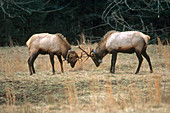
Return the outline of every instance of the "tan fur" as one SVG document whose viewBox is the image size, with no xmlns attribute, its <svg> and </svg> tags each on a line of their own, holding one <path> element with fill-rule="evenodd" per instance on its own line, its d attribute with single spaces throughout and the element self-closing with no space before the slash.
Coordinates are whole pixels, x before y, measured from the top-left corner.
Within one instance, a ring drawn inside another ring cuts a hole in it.
<svg viewBox="0 0 170 113">
<path fill-rule="evenodd" d="M 148 43 L 148 41 L 150 37 L 149 36 L 137 31 L 128 31 L 124 32 L 117 32 L 113 34 L 109 34 L 111 35 L 107 38 L 106 45 L 107 50 L 110 52 L 113 50 L 124 51 L 124 52 L 132 48 L 135 48 L 136 50 L 137 51 L 142 52 L 142 51 L 146 46 Z"/>
<path fill-rule="evenodd" d="M 35 51 L 37 51 L 41 50 L 45 52 L 52 52 L 58 54 L 63 53 L 61 54 L 65 56 L 66 55 L 68 50 L 72 48 L 71 47 L 69 43 L 68 43 L 66 39 L 63 35 L 59 33 L 57 34 L 41 33 L 40 34 L 36 34 L 32 35 L 30 39 L 26 42 L 26 44 L 29 48 L 31 53 Z"/>
<path fill-rule="evenodd" d="M 106 41 L 110 36 L 111 35 L 120 31 L 116 31 L 112 30 L 113 31 L 110 31 L 106 33 L 98 44 L 99 45 L 100 45 Z"/>
<path fill-rule="evenodd" d="M 33 41 L 31 40 L 35 38 L 38 36 L 38 34 L 33 34 L 35 35 L 32 35 L 28 41 L 27 40 L 26 44 L 30 49 L 30 45 L 32 44 L 29 44 Z M 44 34 L 44 35 L 49 33 L 40 33 L 39 35 L 40 35 Z"/>
</svg>

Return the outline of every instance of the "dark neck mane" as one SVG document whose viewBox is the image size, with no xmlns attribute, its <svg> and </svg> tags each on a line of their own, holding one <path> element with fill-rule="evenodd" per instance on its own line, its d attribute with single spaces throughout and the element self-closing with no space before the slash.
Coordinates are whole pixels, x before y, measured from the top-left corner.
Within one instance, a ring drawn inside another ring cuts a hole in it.
<svg viewBox="0 0 170 113">
<path fill-rule="evenodd" d="M 69 50 L 71 50 L 71 46 L 70 45 L 66 39 L 61 33 L 57 33 L 56 36 L 60 38 L 62 40 L 61 44 L 62 42 L 61 46 L 62 45 L 61 49 L 62 48 L 61 52 L 62 50 L 62 53 L 61 53 L 64 58 L 66 59 L 67 55 Z"/>
<path fill-rule="evenodd" d="M 71 49 L 71 47 L 67 40 L 66 41 L 66 37 L 63 37 L 65 36 L 60 33 L 55 34 L 62 40 L 64 45 L 67 47 L 69 48 L 67 49 Z"/>
</svg>

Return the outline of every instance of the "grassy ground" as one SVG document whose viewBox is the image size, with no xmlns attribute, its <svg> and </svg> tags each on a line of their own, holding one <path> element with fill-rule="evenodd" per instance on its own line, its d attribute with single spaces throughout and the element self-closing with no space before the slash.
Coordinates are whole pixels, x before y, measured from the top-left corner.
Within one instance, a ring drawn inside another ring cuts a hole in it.
<svg viewBox="0 0 170 113">
<path fill-rule="evenodd" d="M 116 74 L 109 74 L 110 64 L 110 54 L 104 57 L 102 65 L 97 68 L 91 60 L 90 58 L 85 62 L 78 62 L 73 70 L 68 63 L 64 62 L 64 69 L 65 73 L 60 73 L 60 66 L 56 56 L 55 64 L 56 74 L 52 76 L 52 71 L 50 61 L 48 55 L 41 55 L 36 59 L 35 64 L 36 74 L 30 76 L 28 71 L 27 60 L 29 56 L 28 47 L 6 47 L 0 48 L 0 85 L 1 83 L 0 92 L 0 112 L 5 113 L 9 112 L 12 113 L 55 113 L 59 112 L 64 113 L 70 112 L 81 113 L 95 113 L 111 112 L 130 113 L 134 112 L 139 113 L 161 113 L 159 112 L 168 113 L 170 110 L 170 46 L 154 45 L 149 45 L 147 51 L 151 59 L 154 71 L 153 75 L 150 72 L 147 61 L 144 58 L 139 74 L 135 75 L 135 73 L 138 63 L 137 58 L 135 54 L 118 54 L 118 57 L 116 67 Z M 73 46 L 73 49 L 80 52 L 77 48 Z M 88 45 L 93 48 L 97 45 Z"/>
</svg>

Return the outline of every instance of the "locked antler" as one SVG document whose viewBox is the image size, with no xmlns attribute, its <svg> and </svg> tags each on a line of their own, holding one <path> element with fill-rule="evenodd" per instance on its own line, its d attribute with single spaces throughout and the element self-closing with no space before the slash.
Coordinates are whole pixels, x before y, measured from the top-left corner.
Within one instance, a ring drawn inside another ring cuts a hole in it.
<svg viewBox="0 0 170 113">
<path fill-rule="evenodd" d="M 87 57 L 85 61 L 90 57 L 91 57 L 91 51 L 90 54 L 86 51 L 79 45 L 79 41 L 77 39 L 78 47 L 80 50 L 83 50 L 81 51 L 87 55 Z M 82 53 L 81 56 L 83 56 Z M 91 49 L 90 48 L 90 50 L 91 50 Z"/>
</svg>

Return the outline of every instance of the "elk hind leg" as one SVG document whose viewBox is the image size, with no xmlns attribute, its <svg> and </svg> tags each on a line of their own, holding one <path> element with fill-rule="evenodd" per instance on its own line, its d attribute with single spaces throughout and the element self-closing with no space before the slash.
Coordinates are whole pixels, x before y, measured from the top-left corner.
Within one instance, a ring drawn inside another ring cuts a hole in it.
<svg viewBox="0 0 170 113">
<path fill-rule="evenodd" d="M 150 58 L 146 52 L 146 48 L 142 53 L 142 54 L 146 59 L 148 63 L 150 68 L 150 72 L 152 73 L 153 72 L 152 65 L 150 59 Z"/>
<path fill-rule="evenodd" d="M 37 52 L 35 52 L 31 54 L 28 60 L 29 69 L 30 71 L 30 75 L 32 75 L 32 72 L 35 73 L 34 64 L 34 62 L 37 57 L 39 53 Z"/>
<path fill-rule="evenodd" d="M 138 67 L 135 73 L 136 74 L 139 72 L 143 59 L 141 54 L 140 53 L 136 53 L 137 57 L 139 61 Z"/>
</svg>

